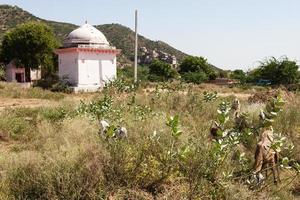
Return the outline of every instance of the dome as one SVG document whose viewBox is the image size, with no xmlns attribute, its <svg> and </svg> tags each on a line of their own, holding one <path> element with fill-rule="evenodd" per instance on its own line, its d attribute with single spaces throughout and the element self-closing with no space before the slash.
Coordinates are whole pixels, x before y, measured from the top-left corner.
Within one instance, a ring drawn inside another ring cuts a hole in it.
<svg viewBox="0 0 300 200">
<path fill-rule="evenodd" d="M 96 45 L 100 47 L 108 47 L 109 45 L 109 43 L 103 33 L 91 25 L 86 23 L 80 27 L 71 32 L 66 38 L 64 42 L 64 46 L 67 47 L 73 46 L 77 46 L 81 44 L 84 45 Z"/>
</svg>

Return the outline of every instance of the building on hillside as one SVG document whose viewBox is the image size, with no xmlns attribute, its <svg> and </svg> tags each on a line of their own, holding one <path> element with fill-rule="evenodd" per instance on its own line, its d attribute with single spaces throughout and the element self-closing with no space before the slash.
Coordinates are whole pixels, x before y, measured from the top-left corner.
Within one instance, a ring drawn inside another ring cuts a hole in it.
<svg viewBox="0 0 300 200">
<path fill-rule="evenodd" d="M 56 54 L 58 54 L 59 70 L 59 77 L 62 79 L 67 79 L 68 82 L 72 84 L 75 92 L 83 91 L 88 92 L 92 92 L 100 90 L 105 84 L 107 82 L 116 78 L 117 74 L 116 64 L 117 62 L 116 57 L 121 51 L 110 45 L 103 33 L 98 30 L 94 27 L 86 23 L 69 34 L 64 41 L 64 44 L 62 48 L 56 50 Z"/>
<path fill-rule="evenodd" d="M 30 77 L 27 77 L 26 79 L 25 71 L 25 67 L 17 67 L 14 62 L 15 61 L 11 61 L 6 67 L 5 71 L 6 75 L 6 81 L 9 82 L 26 83 L 30 83 L 37 80 L 41 79 L 41 69 L 31 69 L 30 72 Z"/>
<path fill-rule="evenodd" d="M 154 60 L 156 59 L 170 64 L 174 67 L 176 68 L 178 63 L 177 62 L 176 56 L 172 55 L 162 51 L 154 50 L 151 51 L 149 50 L 145 47 L 141 47 L 140 49 L 141 55 L 139 59 L 139 63 L 142 64 L 149 64 Z"/>
</svg>

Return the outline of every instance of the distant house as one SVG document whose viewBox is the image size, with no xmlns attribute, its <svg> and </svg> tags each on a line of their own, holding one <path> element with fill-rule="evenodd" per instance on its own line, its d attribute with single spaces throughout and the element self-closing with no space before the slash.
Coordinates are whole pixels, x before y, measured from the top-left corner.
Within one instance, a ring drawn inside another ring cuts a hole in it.
<svg viewBox="0 0 300 200">
<path fill-rule="evenodd" d="M 210 83 L 218 85 L 227 85 L 238 84 L 241 82 L 239 81 L 234 79 L 224 78 L 216 78 L 215 80 L 211 80 Z"/>
<path fill-rule="evenodd" d="M 26 83 L 34 81 L 41 79 L 41 70 L 39 69 L 31 69 L 30 72 L 30 79 L 25 77 L 25 67 L 17 67 L 13 61 L 11 61 L 6 67 L 6 80 L 7 82 L 11 82 Z"/>
</svg>

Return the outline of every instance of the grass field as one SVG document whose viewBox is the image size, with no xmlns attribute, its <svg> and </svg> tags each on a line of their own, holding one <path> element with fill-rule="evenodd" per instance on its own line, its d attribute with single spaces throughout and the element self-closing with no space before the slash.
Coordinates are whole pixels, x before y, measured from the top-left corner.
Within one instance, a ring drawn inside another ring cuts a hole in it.
<svg viewBox="0 0 300 200">
<path fill-rule="evenodd" d="M 268 89 L 259 87 L 247 88 L 232 88 L 209 85 L 183 85 L 178 83 L 166 84 L 147 84 L 133 91 L 126 91 L 126 87 L 110 87 L 101 93 L 85 94 L 70 94 L 54 93 L 37 88 L 24 89 L 12 84 L 0 83 L 0 199 L 148 199 L 290 199 L 300 199 L 300 184 L 297 170 L 281 167 L 281 182 L 277 187 L 273 183 L 271 173 L 263 185 L 253 188 L 248 182 L 253 165 L 255 148 L 258 138 L 254 133 L 244 141 L 226 151 L 226 155 L 218 152 L 209 132 L 212 123 L 218 116 L 217 110 L 220 103 L 224 101 L 232 102 L 235 96 L 240 99 L 242 112 L 248 112 L 248 119 L 251 124 L 257 124 L 259 111 L 264 108 L 266 102 L 249 102 L 248 98 L 254 94 L 263 94 Z M 285 144 L 293 143 L 294 147 L 290 153 L 283 147 L 280 155 L 292 158 L 297 162 L 300 158 L 299 154 L 300 146 L 299 134 L 300 128 L 300 96 L 295 93 L 284 92 L 283 98 L 286 102 L 273 125 L 276 133 L 280 133 L 286 138 Z M 125 126 L 128 131 L 128 138 L 121 140 L 109 137 L 104 139 L 98 135 L 100 119 L 105 119 L 115 126 Z M 205 101 L 203 91 L 217 91 L 219 97 Z M 234 123 L 231 115 L 227 127 L 232 127 Z M 179 116 L 179 123 L 175 122 L 170 116 Z M 225 158 L 220 162 L 215 155 Z"/>
</svg>

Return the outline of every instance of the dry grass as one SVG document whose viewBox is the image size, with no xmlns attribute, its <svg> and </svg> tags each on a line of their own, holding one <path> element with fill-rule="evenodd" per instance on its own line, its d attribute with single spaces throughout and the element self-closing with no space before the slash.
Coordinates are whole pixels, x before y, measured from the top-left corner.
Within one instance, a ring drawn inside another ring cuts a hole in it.
<svg viewBox="0 0 300 200">
<path fill-rule="evenodd" d="M 234 155 L 224 163 L 222 168 L 215 177 L 212 171 L 215 167 L 211 159 L 211 140 L 208 133 L 212 120 L 217 117 L 216 108 L 222 100 L 232 100 L 235 93 L 249 93 L 251 89 L 247 90 L 226 88 L 205 85 L 200 87 L 192 86 L 183 96 L 182 91 L 175 90 L 158 93 L 148 91 L 146 96 L 143 87 L 135 93 L 112 93 L 113 103 L 112 107 L 104 112 L 100 117 L 104 117 L 114 124 L 124 126 L 128 129 L 129 137 L 126 141 L 104 140 L 98 136 L 98 121 L 90 118 L 89 114 L 83 115 L 76 112 L 78 105 L 79 99 L 99 100 L 103 98 L 103 94 L 91 94 L 65 95 L 67 100 L 56 102 L 52 105 L 30 108 L 12 108 L 0 110 L 0 199 L 173 199 L 294 199 L 299 186 L 298 180 L 278 191 L 283 184 L 277 188 L 272 185 L 264 190 L 250 190 L 245 180 L 219 179 L 226 170 L 238 170 L 237 161 Z M 275 126 L 275 130 L 284 134 L 289 140 L 294 142 L 296 153 L 300 147 L 299 138 L 300 97 L 296 96 L 292 101 L 287 103 Z M 166 117 L 175 114 L 180 116 L 183 134 L 177 142 L 182 145 L 192 142 L 196 151 L 185 162 L 168 157 L 168 153 L 172 144 L 173 140 L 170 134 L 170 129 L 166 124 Z M 242 99 L 242 110 L 248 112 L 251 120 L 255 121 L 263 104 L 249 104 L 246 99 Z M 215 90 L 225 93 L 233 94 L 208 103 L 204 102 L 202 94 L 204 90 Z M 31 90 L 22 91 L 14 86 L 10 86 L 12 90 L 21 92 L 19 98 L 32 98 Z M 251 169 L 254 149 L 249 144 L 246 154 L 250 162 L 247 167 Z M 57 94 L 46 91 L 38 90 L 40 98 Z M 5 89 L 6 94 L 0 94 L 6 97 L 14 97 Z M 289 176 L 290 172 L 284 172 L 282 176 Z M 158 136 L 152 135 L 155 130 Z M 1 141 L 1 137 L 6 139 Z"/>
</svg>

